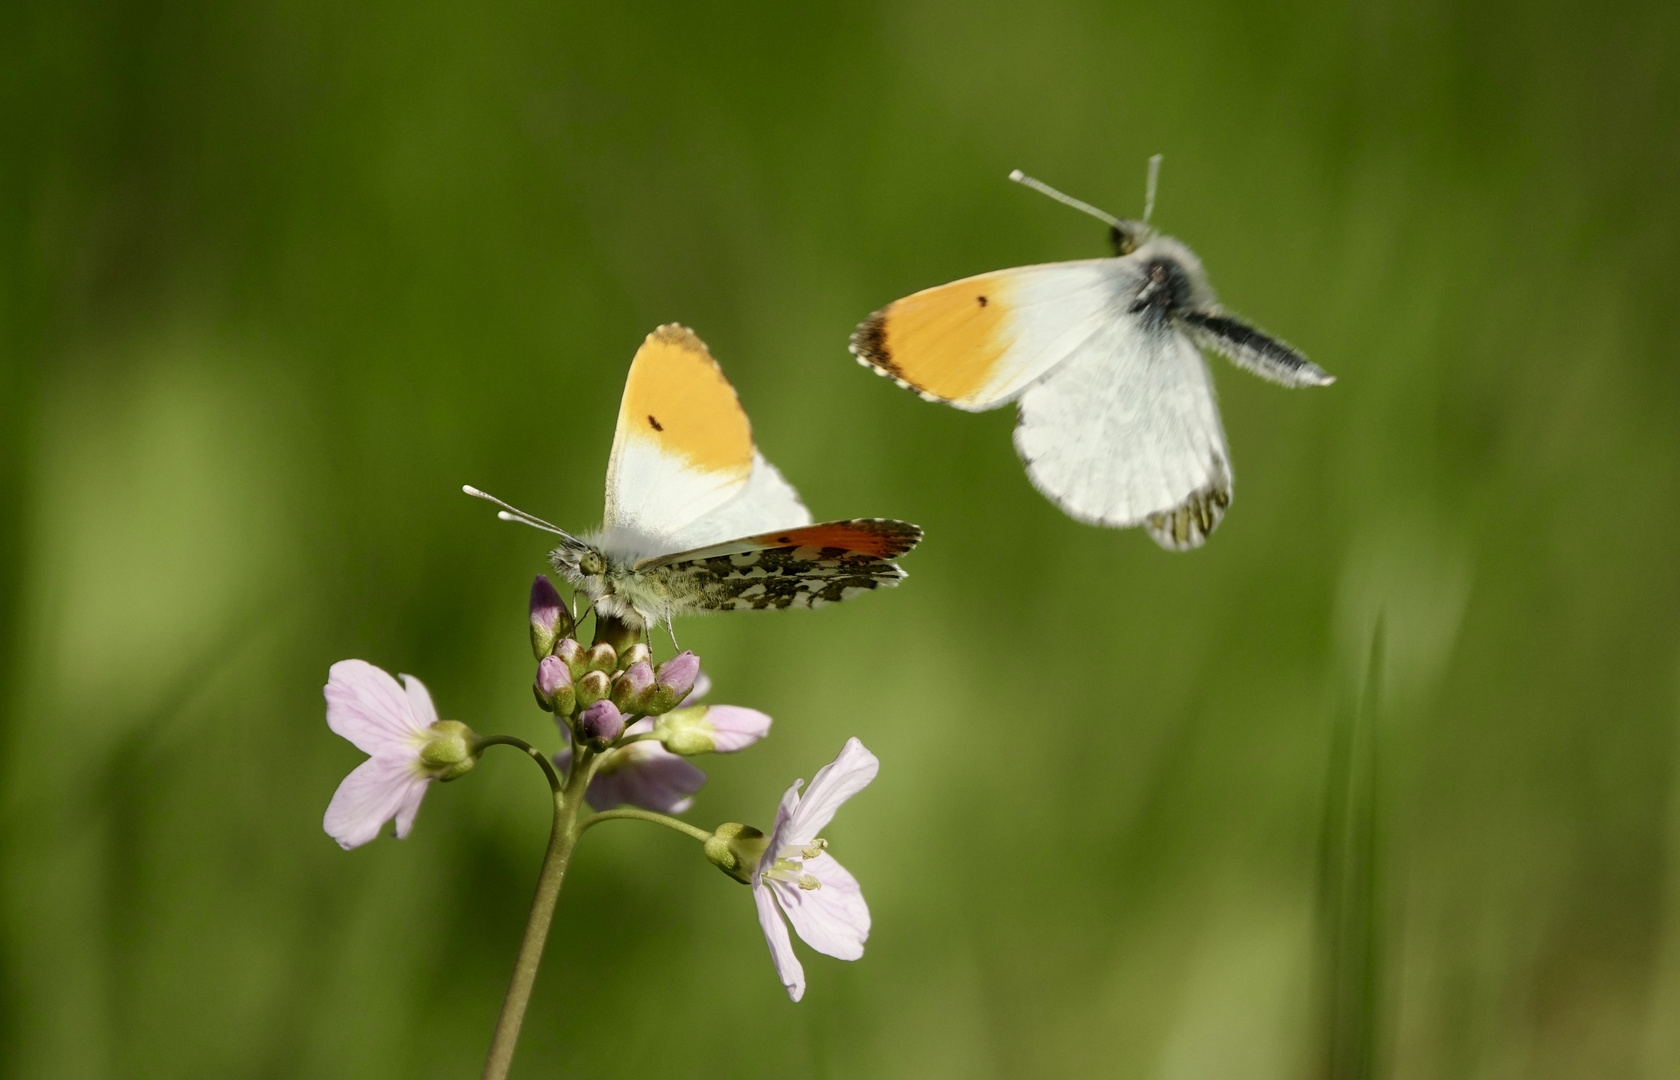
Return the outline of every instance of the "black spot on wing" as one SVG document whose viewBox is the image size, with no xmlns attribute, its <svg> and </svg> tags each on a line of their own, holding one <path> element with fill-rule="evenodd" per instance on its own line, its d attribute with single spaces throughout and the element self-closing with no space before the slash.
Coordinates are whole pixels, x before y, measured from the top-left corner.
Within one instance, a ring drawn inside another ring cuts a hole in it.
<svg viewBox="0 0 1680 1080">
<path fill-rule="evenodd" d="M 653 430 L 662 432 L 664 428 L 653 415 L 649 414 L 647 418 L 648 421 Z"/>
</svg>

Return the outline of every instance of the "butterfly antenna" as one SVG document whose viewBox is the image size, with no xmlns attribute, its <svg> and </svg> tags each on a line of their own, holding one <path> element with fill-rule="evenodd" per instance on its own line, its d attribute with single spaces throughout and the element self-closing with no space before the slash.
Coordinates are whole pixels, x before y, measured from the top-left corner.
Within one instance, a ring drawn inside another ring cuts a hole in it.
<svg viewBox="0 0 1680 1080">
<path fill-rule="evenodd" d="M 1067 195 L 1015 168 L 1009 175 L 1009 179 L 1039 192 L 1057 201 L 1081 211 L 1100 220 L 1117 229 L 1125 229 L 1124 223 L 1118 218 L 1087 203 Z"/>
<path fill-rule="evenodd" d="M 1148 158 L 1148 168 L 1146 184 L 1146 200 L 1142 220 L 1143 224 L 1147 225 L 1151 218 L 1156 198 L 1158 179 L 1163 156 L 1158 153 Z"/>
<path fill-rule="evenodd" d="M 514 507 L 500 499 L 470 485 L 462 485 L 464 493 L 490 502 L 502 508 L 497 515 L 500 520 L 522 523 L 575 542 L 576 538 L 562 529 L 542 519 Z"/>
</svg>

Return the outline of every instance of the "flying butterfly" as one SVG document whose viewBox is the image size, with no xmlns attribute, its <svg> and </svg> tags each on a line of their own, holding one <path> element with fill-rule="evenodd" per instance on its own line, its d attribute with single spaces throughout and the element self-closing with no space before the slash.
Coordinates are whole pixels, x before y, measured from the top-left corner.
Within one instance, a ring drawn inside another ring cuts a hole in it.
<svg viewBox="0 0 1680 1080">
<path fill-rule="evenodd" d="M 618 618 L 634 629 L 669 623 L 675 614 L 709 610 L 814 608 L 899 582 L 906 574 L 892 560 L 913 548 L 922 537 L 918 526 L 890 519 L 852 519 L 815 524 L 792 485 L 756 450 L 747 416 L 734 390 L 704 343 L 688 328 L 670 323 L 651 332 L 633 358 L 624 391 L 606 478 L 604 525 L 597 533 L 579 537 L 468 485 L 463 490 L 502 507 L 497 517 L 534 526 L 561 538 L 549 557 L 556 571 L 588 598 L 597 613 Z"/>
<path fill-rule="evenodd" d="M 1009 178 L 1106 222 L 1116 256 L 998 270 L 918 292 L 873 313 L 851 336 L 850 350 L 862 364 L 931 400 L 978 412 L 1019 402 L 1014 444 L 1035 487 L 1071 516 L 1088 523 L 1120 528 L 1142 524 L 1159 545 L 1176 551 L 1199 547 L 1218 524 L 1232 499 L 1232 470 L 1203 350 L 1213 351 L 1260 377 L 1290 387 L 1329 385 L 1334 379 L 1293 348 L 1220 307 L 1199 260 L 1187 246 L 1150 228 L 1160 155 L 1151 158 L 1143 220 L 1121 220 L 1015 170 Z"/>
</svg>

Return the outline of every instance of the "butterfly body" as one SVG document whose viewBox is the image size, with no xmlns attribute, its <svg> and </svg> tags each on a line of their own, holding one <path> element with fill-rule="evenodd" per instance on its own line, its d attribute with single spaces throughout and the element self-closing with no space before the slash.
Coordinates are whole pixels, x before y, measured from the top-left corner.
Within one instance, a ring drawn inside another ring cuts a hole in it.
<svg viewBox="0 0 1680 1080">
<path fill-rule="evenodd" d="M 670 622 L 675 615 L 704 611 L 815 607 L 847 599 L 878 587 L 895 585 L 905 574 L 891 559 L 912 549 L 922 536 L 918 527 L 890 519 L 860 519 L 815 524 L 795 490 L 754 446 L 745 412 L 706 346 L 688 329 L 669 323 L 650 334 L 630 366 L 608 469 L 603 529 L 577 536 L 517 511 L 502 514 L 560 535 L 561 543 L 549 554 L 552 565 L 598 612 L 636 628 Z"/>
<path fill-rule="evenodd" d="M 1333 379 L 1290 346 L 1221 309 L 1198 257 L 1183 243 L 1136 222 L 1113 220 L 1114 257 L 1028 266 L 982 274 L 907 296 L 870 316 L 852 335 L 851 350 L 861 363 L 927 399 L 973 412 L 1018 404 L 1014 443 L 1034 486 L 1077 520 L 1112 527 L 1143 525 L 1158 544 L 1178 551 L 1199 546 L 1216 527 L 1233 495 L 1229 455 L 1203 350 L 1217 351 L 1252 373 L 1287 386 L 1326 385 Z"/>
</svg>

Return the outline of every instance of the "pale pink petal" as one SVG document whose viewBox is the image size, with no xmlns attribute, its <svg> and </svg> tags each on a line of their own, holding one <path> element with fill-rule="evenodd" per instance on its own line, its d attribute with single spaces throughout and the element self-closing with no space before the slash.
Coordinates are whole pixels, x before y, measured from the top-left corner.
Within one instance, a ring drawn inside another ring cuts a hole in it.
<svg viewBox="0 0 1680 1080">
<path fill-rule="evenodd" d="M 599 811 L 627 804 L 667 814 L 681 813 L 692 805 L 692 796 L 705 783 L 706 777 L 703 771 L 654 742 L 630 744 L 611 753 L 616 760 L 604 761 L 602 769 L 591 781 L 587 793 L 588 802 Z"/>
<path fill-rule="evenodd" d="M 751 745 L 768 734 L 772 721 L 768 715 L 757 710 L 736 706 L 719 705 L 708 707 L 704 719 L 711 724 L 714 730 L 713 736 L 714 752 L 729 753 L 738 751 Z"/>
<path fill-rule="evenodd" d="M 837 758 L 818 772 L 798 805 L 789 833 L 789 843 L 803 844 L 816 837 L 829 822 L 842 804 L 870 783 L 877 776 L 879 760 L 854 737 L 848 739 Z"/>
<path fill-rule="evenodd" d="M 423 683 L 415 677 L 407 674 L 400 674 L 406 689 L 406 696 L 416 724 L 423 730 L 429 730 L 439 719 L 430 695 Z"/>
<path fill-rule="evenodd" d="M 395 813 L 395 835 L 397 839 L 406 839 L 412 827 L 424 796 L 432 780 L 428 777 L 409 787 L 404 800 Z"/>
<path fill-rule="evenodd" d="M 425 725 L 418 724 L 410 708 L 409 698 L 397 681 L 381 669 L 362 660 L 345 660 L 332 665 L 324 692 L 329 728 L 370 755 L 413 747 L 417 738 L 426 735 Z"/>
<path fill-rule="evenodd" d="M 376 757 L 365 761 L 350 773 L 336 790 L 323 819 L 324 830 L 348 850 L 366 843 L 376 838 L 385 822 L 401 812 L 405 813 L 409 824 L 430 781 L 415 770 L 415 758 Z M 404 824 L 399 832 L 406 834 L 407 828 Z"/>
<path fill-rule="evenodd" d="M 803 861 L 803 872 L 814 876 L 822 885 L 817 890 L 804 890 L 791 883 L 775 881 L 769 884 L 798 935 L 816 951 L 843 960 L 856 960 L 862 956 L 871 923 L 869 910 L 856 879 L 826 852 L 814 858 Z"/>
<path fill-rule="evenodd" d="M 697 704 L 710 690 L 712 685 L 708 675 L 702 670 L 699 674 L 690 692 L 683 702 L 684 706 Z"/>
<path fill-rule="evenodd" d="M 794 952 L 788 932 L 769 890 L 764 885 L 755 883 L 752 889 L 760 924 L 779 978 L 787 990 L 791 1000 L 797 1002 L 802 998 L 805 988 L 805 980 L 802 966 Z"/>
<path fill-rule="evenodd" d="M 800 801 L 799 792 L 804 780 L 796 780 L 785 793 L 778 807 L 770 839 L 760 861 L 758 872 L 762 873 L 771 869 L 780 852 L 788 843 L 788 837 L 794 815 Z"/>
</svg>

